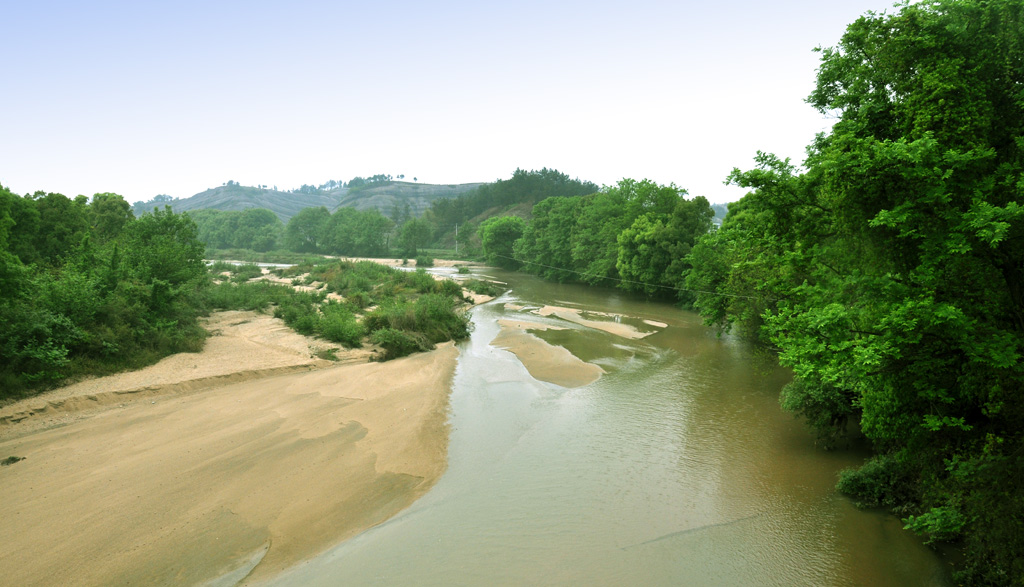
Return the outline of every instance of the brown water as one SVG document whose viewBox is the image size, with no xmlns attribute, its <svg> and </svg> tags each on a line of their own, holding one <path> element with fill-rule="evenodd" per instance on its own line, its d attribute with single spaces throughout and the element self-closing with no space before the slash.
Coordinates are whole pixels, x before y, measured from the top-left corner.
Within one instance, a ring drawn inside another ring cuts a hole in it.
<svg viewBox="0 0 1024 587">
<path fill-rule="evenodd" d="M 717 336 L 695 315 L 664 304 L 640 302 L 607 289 L 552 284 L 519 275 L 499 274 L 514 287 L 505 297 L 473 310 L 474 334 L 464 345 L 453 388 L 448 472 L 431 492 L 404 513 L 278 578 L 285 585 L 948 585 L 947 565 L 890 515 L 858 510 L 834 489 L 837 470 L 862 463 L 865 453 L 853 451 L 822 452 L 800 422 L 779 410 L 777 397 L 790 375 L 740 340 Z M 607 374 L 591 385 L 570 390 L 533 379 L 513 354 L 489 345 L 498 332 L 497 319 L 524 317 L 570 329 L 535 333 L 604 368 Z M 623 315 L 618 319 L 655 334 L 632 341 L 557 318 L 536 317 L 528 311 L 548 304 Z M 668 324 L 663 330 L 644 323 L 644 319 Z M 526 306 L 524 310 L 506 309 L 505 302 Z"/>
</svg>

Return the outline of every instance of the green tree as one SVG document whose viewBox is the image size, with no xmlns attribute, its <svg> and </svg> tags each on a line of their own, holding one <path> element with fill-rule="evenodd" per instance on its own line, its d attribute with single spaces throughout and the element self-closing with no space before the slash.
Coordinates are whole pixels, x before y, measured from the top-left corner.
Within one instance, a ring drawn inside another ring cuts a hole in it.
<svg viewBox="0 0 1024 587">
<path fill-rule="evenodd" d="M 111 193 L 99 193 L 94 195 L 89 206 L 89 216 L 93 235 L 102 243 L 116 238 L 121 232 L 126 224 L 135 218 L 130 204 L 119 195 Z"/>
<path fill-rule="evenodd" d="M 879 454 L 869 465 L 844 475 L 841 487 L 868 502 L 889 505 L 904 513 L 908 527 L 941 540 L 963 536 L 968 562 L 959 580 L 981 584 L 1019 584 L 1024 574 L 1024 532 L 1024 426 L 1024 230 L 1024 38 L 1024 5 L 1012 0 L 941 0 L 904 6 L 894 15 L 867 14 L 851 25 L 837 47 L 824 50 L 811 103 L 822 112 L 839 116 L 831 132 L 812 143 L 803 174 L 771 155 L 759 155 L 757 169 L 733 173 L 730 180 L 752 190 L 735 213 L 732 206 L 721 230 L 695 246 L 690 260 L 711 260 L 715 269 L 694 269 L 690 282 L 717 286 L 722 296 L 701 295 L 697 305 L 717 319 L 741 309 L 763 309 L 761 334 L 780 349 L 780 361 L 794 370 L 795 380 L 783 393 L 783 405 L 803 415 L 828 437 L 855 418 Z M 752 290 L 750 274 L 765 280 Z"/>
<path fill-rule="evenodd" d="M 330 214 L 325 206 L 316 208 L 305 208 L 290 219 L 285 229 L 284 238 L 285 248 L 297 252 L 318 253 L 324 245 L 327 227 L 330 220 Z"/>
<path fill-rule="evenodd" d="M 572 266 L 580 271 L 577 278 L 588 283 L 605 283 L 618 277 L 616 262 L 618 251 L 617 239 L 619 234 L 636 219 L 630 215 L 636 211 L 629 209 L 625 191 L 615 187 L 583 198 L 571 239 L 571 250 Z M 622 180 L 629 183 L 633 180 Z"/>
<path fill-rule="evenodd" d="M 399 240 L 399 245 L 402 251 L 403 256 L 408 257 L 415 257 L 418 253 L 419 248 L 423 247 L 428 241 L 432 232 L 430 224 L 423 219 L 413 218 L 404 223 L 400 229 Z"/>
<path fill-rule="evenodd" d="M 629 291 L 637 291 L 653 297 L 676 297 L 688 304 L 692 303 L 693 297 L 685 287 L 685 278 L 691 267 L 688 258 L 695 241 L 709 231 L 712 225 L 713 211 L 705 198 L 697 197 L 691 200 L 679 199 L 671 214 L 646 213 L 638 217 L 630 227 L 620 233 L 617 239 L 617 269 L 623 280 L 620 286 Z"/>
<path fill-rule="evenodd" d="M 206 268 L 203 259 L 205 248 L 199 239 L 195 224 L 187 214 L 175 214 L 168 205 L 164 210 L 156 210 L 151 214 L 146 214 L 128 225 L 121 240 L 124 246 L 124 263 L 129 272 L 143 283 L 164 282 L 174 287 L 193 282 L 206 275 Z"/>
<path fill-rule="evenodd" d="M 524 269 L 543 278 L 563 282 L 579 279 L 579 273 L 573 269 L 572 244 L 573 235 L 583 203 L 583 197 L 554 197 L 540 201 L 533 208 L 533 219 L 524 231 L 523 236 L 514 243 L 514 257 L 524 264 Z"/>
<path fill-rule="evenodd" d="M 250 208 L 237 213 L 237 227 L 232 239 L 232 246 L 239 248 L 251 249 L 260 252 L 270 251 L 276 247 L 284 227 L 277 215 L 268 209 L 258 208 Z"/>
<path fill-rule="evenodd" d="M 488 262 L 497 266 L 510 269 L 516 269 L 521 265 L 514 257 L 514 244 L 523 234 L 526 224 L 524 220 L 515 216 L 492 217 L 485 221 L 479 226 L 478 231 L 484 252 Z"/>
<path fill-rule="evenodd" d="M 39 225 L 34 239 L 34 247 L 39 259 L 52 264 L 57 263 L 71 251 L 83 243 L 90 231 L 89 214 L 84 202 L 76 202 L 61 194 L 36 192 L 32 198 L 39 215 Z"/>
</svg>

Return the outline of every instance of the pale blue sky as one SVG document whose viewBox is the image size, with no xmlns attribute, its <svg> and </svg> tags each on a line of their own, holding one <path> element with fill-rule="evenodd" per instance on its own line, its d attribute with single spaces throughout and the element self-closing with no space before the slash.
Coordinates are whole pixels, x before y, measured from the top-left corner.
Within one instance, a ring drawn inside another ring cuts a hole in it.
<svg viewBox="0 0 1024 587">
<path fill-rule="evenodd" d="M 379 173 L 401 174 L 431 183 L 460 183 L 508 178 L 514 169 L 552 168 L 602 185 L 625 177 L 673 183 L 717 203 L 740 198 L 743 190 L 721 184 L 732 167 L 748 168 L 758 148 L 802 161 L 804 145 L 831 123 L 803 102 L 813 87 L 818 45 L 835 45 L 847 25 L 867 10 L 891 10 L 892 0 L 677 2 L 638 0 L 630 2 L 295 2 L 2 2 L 0 6 L 0 183 L 21 194 L 41 190 L 73 195 L 112 191 L 136 202 L 163 193 L 183 198 L 228 180 L 286 188 Z"/>
</svg>

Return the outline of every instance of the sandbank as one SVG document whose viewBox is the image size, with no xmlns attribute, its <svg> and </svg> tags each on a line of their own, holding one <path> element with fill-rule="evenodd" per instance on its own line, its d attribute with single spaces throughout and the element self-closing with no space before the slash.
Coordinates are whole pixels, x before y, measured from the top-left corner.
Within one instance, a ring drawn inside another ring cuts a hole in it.
<svg viewBox="0 0 1024 587">
<path fill-rule="evenodd" d="M 533 312 L 541 316 L 554 316 L 580 325 L 599 330 L 628 339 L 641 339 L 653 333 L 650 332 L 642 332 L 632 325 L 614 321 L 590 320 L 582 317 L 581 310 L 556 306 L 545 306 Z M 607 314 L 614 318 L 621 318 L 621 316 Z"/>
<path fill-rule="evenodd" d="M 373 258 L 351 257 L 332 257 L 338 259 L 352 262 L 369 261 L 390 266 L 397 267 L 405 266 L 408 267 L 417 267 L 416 260 L 411 258 L 405 260 L 396 258 Z M 471 261 L 440 259 L 433 259 L 433 267 L 479 266 L 483 266 L 482 263 Z"/>
<path fill-rule="evenodd" d="M 226 357 L 219 353 L 215 336 L 202 353 L 177 355 L 155 364 L 143 378 L 153 395 L 125 394 L 129 401 L 99 405 L 68 420 L 60 414 L 73 398 L 116 397 L 117 390 L 138 389 L 142 371 L 85 381 L 50 396 L 11 406 L 8 414 L 30 411 L 31 401 L 43 402 L 47 410 L 0 423 L 0 455 L 26 458 L 0 470 L 6 512 L 0 529 L 0 562 L 6 583 L 14 585 L 195 584 L 219 578 L 227 582 L 264 579 L 390 517 L 413 502 L 436 482 L 446 467 L 448 394 L 459 351 L 450 342 L 433 351 L 385 363 L 354 363 L 322 367 L 298 341 L 274 332 L 253 336 Z M 255 328 L 263 317 L 249 313 L 221 313 L 222 333 Z M 201 391 L 181 392 L 186 382 L 207 382 Z M 251 378 L 240 382 L 230 379 L 246 371 Z M 273 369 L 304 369 L 299 372 L 276 373 Z"/>
<path fill-rule="evenodd" d="M 237 382 L 278 374 L 326 367 L 335 363 L 316 358 L 315 353 L 322 348 L 333 348 L 339 345 L 297 334 L 280 320 L 268 315 L 250 311 L 222 311 L 203 319 L 203 326 L 211 332 L 201 353 L 181 353 L 169 356 L 155 364 L 139 370 L 97 378 L 91 378 L 11 404 L 0 407 L 0 440 L 12 432 L 12 428 L 3 425 L 26 421 L 18 428 L 23 434 L 25 425 L 48 426 L 66 422 L 78 413 L 157 395 L 191 392 L 226 383 Z M 368 362 L 372 349 L 339 350 L 338 356 L 341 363 Z"/>
<path fill-rule="evenodd" d="M 539 323 L 516 320 L 504 319 L 498 321 L 501 331 L 490 344 L 510 351 L 515 355 L 534 378 L 569 388 L 580 387 L 594 382 L 605 372 L 600 366 L 585 362 L 563 347 L 552 345 L 527 331 L 558 330 L 562 328 Z"/>
</svg>

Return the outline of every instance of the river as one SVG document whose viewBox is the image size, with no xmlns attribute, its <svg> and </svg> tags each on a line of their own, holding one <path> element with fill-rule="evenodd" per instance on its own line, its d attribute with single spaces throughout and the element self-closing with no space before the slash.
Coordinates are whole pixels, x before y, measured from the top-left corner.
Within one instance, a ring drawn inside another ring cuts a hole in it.
<svg viewBox="0 0 1024 587">
<path fill-rule="evenodd" d="M 277 578 L 279 585 L 949 585 L 945 563 L 890 515 L 859 509 L 833 489 L 838 470 L 862 463 L 867 454 L 857 450 L 821 451 L 802 423 L 780 410 L 777 396 L 790 374 L 746 343 L 704 327 L 698 316 L 667 304 L 644 302 L 608 289 L 547 283 L 521 274 L 491 273 L 513 287 L 504 297 L 473 309 L 474 333 L 463 345 L 451 396 L 449 468 L 435 488 L 401 514 Z M 566 327 L 534 333 L 606 371 L 595 383 L 571 389 L 534 379 L 515 355 L 492 345 L 503 317 Z M 654 334 L 634 340 L 533 311 L 548 305 L 582 310 L 593 320 L 614 320 Z"/>
</svg>

